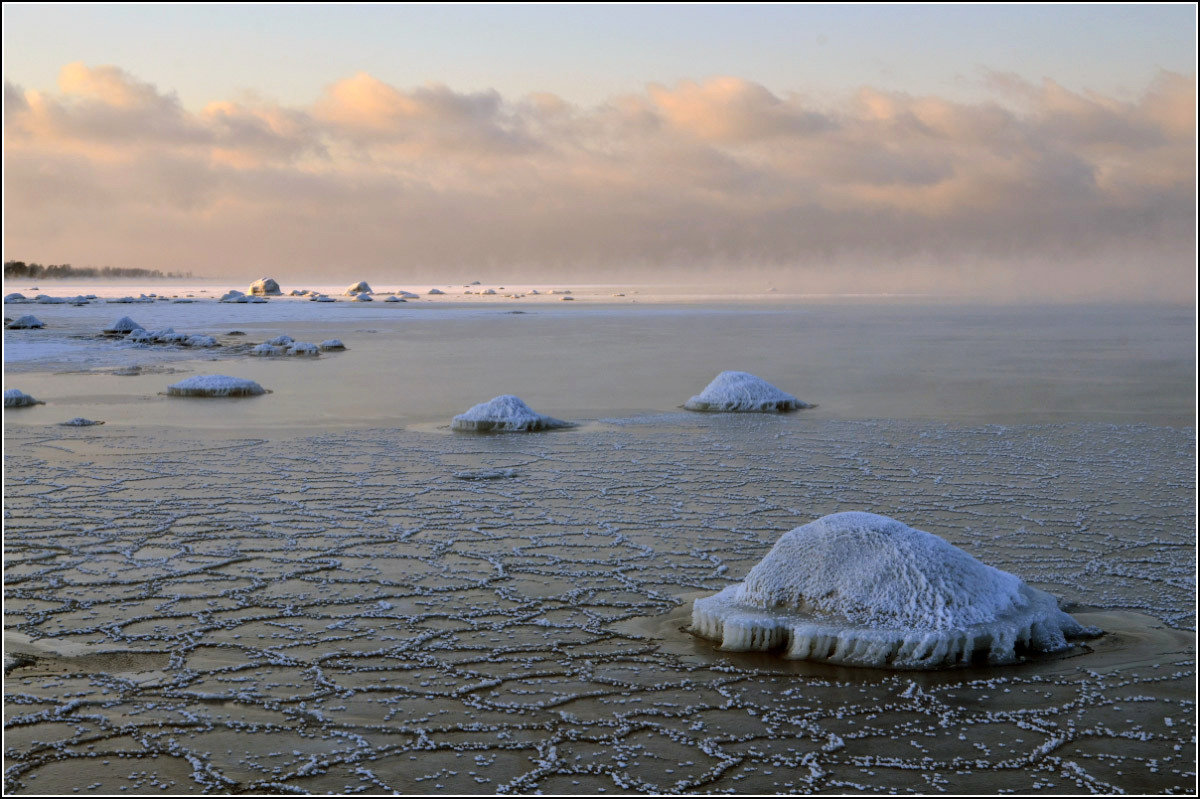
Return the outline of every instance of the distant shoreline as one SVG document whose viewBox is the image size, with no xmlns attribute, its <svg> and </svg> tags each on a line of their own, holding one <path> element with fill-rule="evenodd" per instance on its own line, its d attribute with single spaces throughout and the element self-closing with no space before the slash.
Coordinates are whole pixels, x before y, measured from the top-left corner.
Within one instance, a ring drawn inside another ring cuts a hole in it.
<svg viewBox="0 0 1200 799">
<path fill-rule="evenodd" d="M 165 272 L 150 269 L 109 267 L 74 267 L 69 264 L 47 265 L 17 261 L 6 261 L 4 265 L 3 276 L 5 280 L 27 279 L 32 280 L 111 279 L 165 280 L 174 279 L 197 279 L 189 272 Z"/>
</svg>

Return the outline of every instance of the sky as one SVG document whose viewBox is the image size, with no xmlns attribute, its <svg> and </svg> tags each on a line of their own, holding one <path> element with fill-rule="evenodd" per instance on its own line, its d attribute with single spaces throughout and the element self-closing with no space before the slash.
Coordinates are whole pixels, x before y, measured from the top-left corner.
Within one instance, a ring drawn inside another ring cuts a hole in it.
<svg viewBox="0 0 1200 799">
<path fill-rule="evenodd" d="M 7 5 L 4 14 L 4 258 L 31 261 L 152 268 L 231 278 L 423 280 L 753 281 L 830 291 L 932 291 L 979 296 L 1177 299 L 1194 293 L 1196 18 L 1192 4 L 1159 5 L 357 6 Z"/>
</svg>

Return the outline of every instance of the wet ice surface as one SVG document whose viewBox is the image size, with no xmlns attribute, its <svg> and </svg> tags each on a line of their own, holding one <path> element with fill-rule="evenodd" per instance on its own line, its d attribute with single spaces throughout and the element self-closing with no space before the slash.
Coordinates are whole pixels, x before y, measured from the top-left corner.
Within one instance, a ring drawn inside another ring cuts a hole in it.
<svg viewBox="0 0 1200 799">
<path fill-rule="evenodd" d="M 948 427 L 919 422 L 820 421 L 791 417 L 695 417 L 680 413 L 537 436 L 466 437 L 389 429 L 252 440 L 87 428 L 9 427 L 6 439 L 6 634 L 18 635 L 6 644 L 6 790 L 17 793 L 90 792 L 675 792 L 1182 792 L 1194 783 L 1194 432 L 1166 427 L 1090 425 Z M 1103 612 L 1070 612 L 1111 632 L 1076 657 L 987 669 L 922 674 L 789 663 L 773 656 L 726 654 L 684 632 L 692 598 L 740 580 L 785 530 L 828 513 L 854 508 L 902 517 L 1044 590 Z M 509 479 L 461 479 L 461 474 L 507 471 Z"/>
</svg>

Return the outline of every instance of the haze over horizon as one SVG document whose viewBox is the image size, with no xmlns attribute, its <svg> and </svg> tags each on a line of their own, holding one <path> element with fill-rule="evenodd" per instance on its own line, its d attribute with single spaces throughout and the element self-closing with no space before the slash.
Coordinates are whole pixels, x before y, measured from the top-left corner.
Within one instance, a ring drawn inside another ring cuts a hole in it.
<svg viewBox="0 0 1200 799">
<path fill-rule="evenodd" d="M 268 274 L 282 281 L 367 279 L 385 282 L 523 281 L 757 283 L 816 292 L 923 292 L 993 298 L 1180 300 L 1193 297 L 1196 232 L 1196 76 L 1193 7 L 1121 8 L 1131 41 L 1123 87 L 1106 72 L 1045 62 L 1064 76 L 1014 72 L 998 47 L 990 64 L 940 47 L 947 37 L 905 43 L 922 64 L 906 79 L 856 72 L 853 85 L 770 65 L 752 55 L 755 30 L 779 47 L 767 30 L 780 13 L 749 9 L 729 31 L 729 48 L 707 60 L 700 50 L 671 52 L 670 68 L 634 81 L 581 46 L 575 61 L 563 42 L 527 41 L 546 61 L 534 75 L 519 50 L 475 48 L 485 30 L 449 34 L 472 73 L 413 50 L 413 61 L 449 73 L 401 82 L 391 56 L 369 47 L 348 70 L 344 50 L 312 61 L 301 75 L 307 100 L 268 70 L 242 75 L 240 89 L 165 82 L 163 73 L 183 82 L 179 65 L 160 55 L 161 72 L 142 55 L 95 48 L 64 35 L 55 86 L 25 65 L 51 32 L 34 29 L 34 9 L 4 7 L 4 259 L 158 269 L 245 282 Z M 275 37 L 260 31 L 265 50 L 313 51 L 323 34 L 297 24 Z M 1117 17 L 1093 7 L 1096 24 L 1063 41 L 1068 52 L 1113 38 Z M 372 11 L 321 9 L 346 24 L 329 41 L 350 37 L 357 19 L 366 42 Z M 206 44 L 158 19 L 166 43 L 178 42 L 185 62 Z M 1190 50 L 1152 26 L 1165 14 L 1191 25 Z M 866 63 L 877 57 L 864 39 L 845 43 L 840 58 Z M 108 17 L 153 21 L 170 11 L 109 7 Z M 859 19 L 904 17 L 904 7 L 857 7 Z M 853 19 L 824 8 L 812 18 L 839 32 Z M 463 7 L 420 9 L 429 23 L 463 17 Z M 252 17 L 294 18 L 249 5 L 241 16 L 250 30 Z M 1039 16 L 1036 7 L 1007 7 L 1005 20 Z M 510 18 L 533 25 L 533 8 L 508 8 Z M 428 29 L 396 31 L 398 49 Z M 101 60 L 82 62 L 65 53 L 73 47 Z M 477 85 L 490 66 L 497 75 L 492 85 Z M 941 51 L 946 83 L 934 80 Z M 704 13 L 685 7 L 680 24 Z M 971 18 L 970 7 L 956 7 L 953 16 Z M 217 15 L 236 23 L 237 8 Z M 590 6 L 580 16 L 603 17 Z"/>
</svg>

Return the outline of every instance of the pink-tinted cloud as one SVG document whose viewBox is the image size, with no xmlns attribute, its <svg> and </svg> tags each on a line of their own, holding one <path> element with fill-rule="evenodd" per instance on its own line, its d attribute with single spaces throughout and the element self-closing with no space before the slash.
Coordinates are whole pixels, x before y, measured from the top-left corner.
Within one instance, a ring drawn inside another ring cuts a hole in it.
<svg viewBox="0 0 1200 799">
<path fill-rule="evenodd" d="M 971 104 L 864 88 L 840 105 L 816 108 L 797 95 L 781 96 L 734 76 L 648 88 L 597 107 L 580 107 L 548 93 L 507 100 L 495 92 L 460 93 L 439 84 L 401 90 L 364 73 L 331 84 L 309 108 L 220 99 L 192 112 L 171 95 L 114 67 L 65 66 L 55 93 L 4 85 L 8 257 L 185 268 L 205 275 L 271 267 L 342 276 L 377 268 L 434 277 L 464 270 L 619 270 L 626 266 L 760 266 L 812 275 L 813 264 L 864 264 L 854 274 L 886 273 L 899 260 L 929 264 L 929 283 L 938 284 L 938 265 L 972 262 L 1047 263 L 1081 281 L 1097 277 L 1088 265 L 1121 256 L 1141 259 L 1167 293 L 1178 291 L 1194 241 L 1195 77 L 1164 73 L 1134 101 L 1068 91 L 1051 80 L 1036 86 L 1006 74 L 988 76 L 994 100 Z"/>
</svg>

